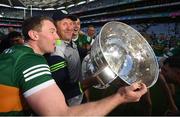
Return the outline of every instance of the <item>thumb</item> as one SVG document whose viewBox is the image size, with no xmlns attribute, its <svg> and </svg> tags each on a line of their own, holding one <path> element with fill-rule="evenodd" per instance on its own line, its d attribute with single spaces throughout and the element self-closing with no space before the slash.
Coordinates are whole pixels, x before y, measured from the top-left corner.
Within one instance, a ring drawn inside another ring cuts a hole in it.
<svg viewBox="0 0 180 117">
<path fill-rule="evenodd" d="M 132 83 L 129 87 L 129 89 L 134 91 L 135 90 L 142 88 L 141 87 L 140 83 Z"/>
</svg>

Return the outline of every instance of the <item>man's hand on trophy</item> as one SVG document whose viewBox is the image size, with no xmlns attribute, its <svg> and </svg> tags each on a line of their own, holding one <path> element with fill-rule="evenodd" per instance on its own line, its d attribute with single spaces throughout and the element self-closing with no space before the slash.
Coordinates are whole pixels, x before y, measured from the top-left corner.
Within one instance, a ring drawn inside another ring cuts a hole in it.
<svg viewBox="0 0 180 117">
<path fill-rule="evenodd" d="M 147 88 L 145 84 L 143 83 L 133 83 L 132 85 L 119 88 L 117 93 L 119 94 L 120 98 L 121 101 L 120 102 L 123 100 L 123 102 L 127 103 L 130 102 L 136 102 L 140 100 L 141 96 L 145 94 L 147 92 Z"/>
</svg>

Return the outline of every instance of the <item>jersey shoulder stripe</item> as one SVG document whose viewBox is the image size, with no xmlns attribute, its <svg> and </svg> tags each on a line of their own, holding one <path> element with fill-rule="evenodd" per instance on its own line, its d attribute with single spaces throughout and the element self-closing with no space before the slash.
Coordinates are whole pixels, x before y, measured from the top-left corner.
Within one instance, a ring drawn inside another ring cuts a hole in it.
<svg viewBox="0 0 180 117">
<path fill-rule="evenodd" d="M 38 64 L 40 65 L 36 65 L 29 68 L 24 71 L 23 70 L 23 74 L 25 74 L 30 71 L 34 69 L 41 68 L 41 67 L 48 68 L 50 67 L 46 64 Z"/>
<path fill-rule="evenodd" d="M 25 79 L 25 83 L 26 82 L 33 79 L 38 77 L 42 75 L 49 74 L 51 74 L 49 71 L 47 72 L 42 72 L 35 74 L 30 77 L 28 77 Z"/>
<path fill-rule="evenodd" d="M 38 68 L 40 69 L 36 69 L 24 74 L 24 77 L 27 77 L 35 73 L 42 71 L 49 71 L 49 69 L 47 68 Z"/>
<path fill-rule="evenodd" d="M 28 81 L 39 76 L 46 74 L 51 74 L 49 68 L 49 66 L 45 64 L 39 64 L 41 65 L 36 65 L 29 68 L 27 70 L 23 71 L 23 76 L 24 74 L 25 81 Z"/>
<path fill-rule="evenodd" d="M 40 55 L 33 52 L 29 52 L 18 58 L 20 59 L 16 62 L 15 69 L 15 74 L 14 79 L 18 82 L 20 88 L 21 86 L 22 90 L 23 93 L 32 89 L 36 89 L 34 88 L 36 87 L 43 84 L 43 83 L 53 79 L 52 78 L 51 74 L 48 64 L 47 66 L 47 62 L 44 57 Z"/>
</svg>

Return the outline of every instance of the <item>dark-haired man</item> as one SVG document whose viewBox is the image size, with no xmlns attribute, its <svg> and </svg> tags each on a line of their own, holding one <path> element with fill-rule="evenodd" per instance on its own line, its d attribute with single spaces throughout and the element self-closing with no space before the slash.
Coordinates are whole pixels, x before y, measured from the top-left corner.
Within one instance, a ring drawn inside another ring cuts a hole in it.
<svg viewBox="0 0 180 117">
<path fill-rule="evenodd" d="M 95 35 L 96 33 L 95 27 L 93 25 L 89 25 L 87 29 L 87 35 L 90 37 L 91 41 L 91 46 L 94 41 L 96 37 Z"/>
<path fill-rule="evenodd" d="M 81 30 L 81 24 L 80 20 L 77 16 L 73 16 L 74 18 L 73 22 L 74 26 L 73 36 L 72 37 L 72 41 L 76 43 L 79 53 L 81 61 L 83 61 L 84 58 L 87 54 L 91 47 L 91 41 L 90 37 L 84 34 Z"/>
<path fill-rule="evenodd" d="M 54 27 L 53 20 L 47 17 L 32 17 L 32 18 L 25 20 L 22 27 L 24 37 L 26 42 L 25 45 L 17 45 L 7 49 L 0 55 L 0 77 L 1 75 L 0 82 L 0 115 L 25 115 L 31 113 L 27 109 L 24 99 L 25 98 L 28 103 L 32 108 L 36 112 L 39 114 L 43 114 L 43 109 L 39 109 L 42 107 L 41 102 L 42 104 L 43 99 L 47 100 L 45 96 L 42 95 L 42 93 L 46 94 L 45 90 L 54 90 L 57 88 L 54 81 L 51 77 L 51 73 L 48 66 L 46 61 L 42 55 L 46 53 L 50 53 L 54 51 L 55 47 L 55 41 L 58 37 L 55 26 Z M 51 96 L 51 93 L 47 94 Z M 44 106 L 46 106 L 45 102 Z"/>
</svg>

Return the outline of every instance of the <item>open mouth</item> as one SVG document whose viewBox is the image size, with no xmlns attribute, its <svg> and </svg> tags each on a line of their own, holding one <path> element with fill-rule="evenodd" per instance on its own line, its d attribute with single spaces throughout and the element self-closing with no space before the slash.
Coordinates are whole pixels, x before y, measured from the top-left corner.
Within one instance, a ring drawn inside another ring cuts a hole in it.
<svg viewBox="0 0 180 117">
<path fill-rule="evenodd" d="M 74 31 L 78 31 L 78 29 L 74 29 Z"/>
</svg>

